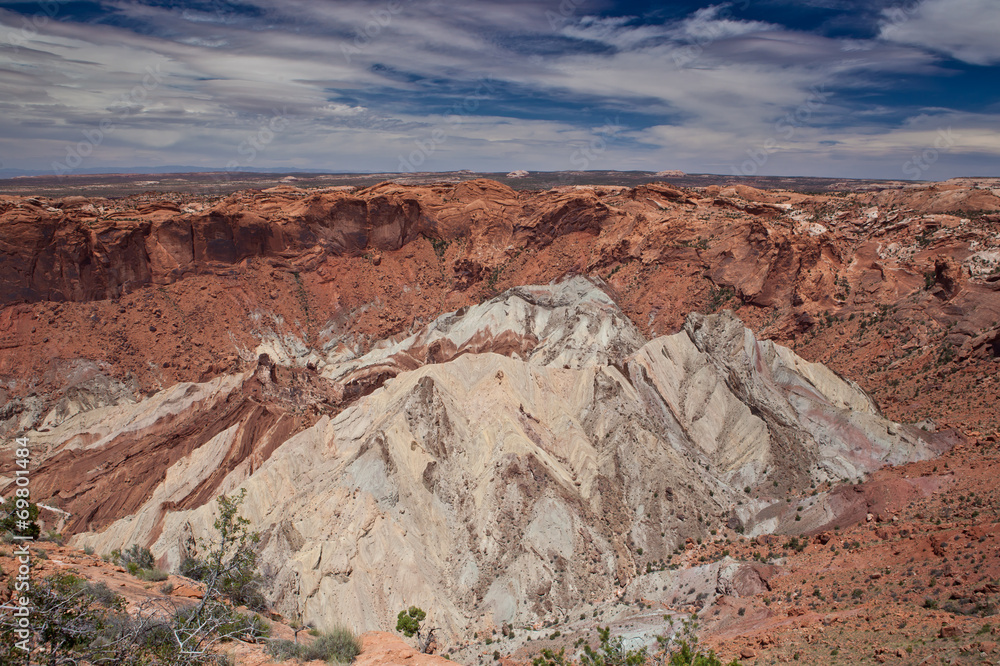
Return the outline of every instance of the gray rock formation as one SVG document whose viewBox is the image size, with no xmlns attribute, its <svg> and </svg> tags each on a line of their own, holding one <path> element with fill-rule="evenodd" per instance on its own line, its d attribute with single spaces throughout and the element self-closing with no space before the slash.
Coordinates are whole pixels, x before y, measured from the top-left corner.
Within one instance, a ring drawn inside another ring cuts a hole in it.
<svg viewBox="0 0 1000 666">
<path fill-rule="evenodd" d="M 161 481 L 125 515 L 73 538 L 104 553 L 136 542 L 149 544 L 163 565 L 174 568 L 210 530 L 216 506 L 210 495 L 248 489 L 244 514 L 263 535 L 261 557 L 276 610 L 322 626 L 340 622 L 357 629 L 390 629 L 398 609 L 413 604 L 432 610 L 434 623 L 452 637 L 490 626 L 564 616 L 584 603 L 600 603 L 645 586 L 646 564 L 666 560 L 683 541 L 735 526 L 756 533 L 775 529 L 779 519 L 766 512 L 772 487 L 804 489 L 812 481 L 861 475 L 882 466 L 933 456 L 942 449 L 935 436 L 887 422 L 857 385 L 768 341 L 760 341 L 731 314 L 690 316 L 682 331 L 647 342 L 601 288 L 581 278 L 549 286 L 514 289 L 491 301 L 441 317 L 412 336 L 353 359 L 325 356 L 316 379 L 343 401 L 306 428 L 282 437 L 289 414 L 316 401 L 293 389 L 281 392 L 282 417 L 268 403 L 268 382 L 281 382 L 275 365 L 208 384 L 177 387 L 143 403 L 115 405 L 75 416 L 36 438 L 51 445 L 51 457 L 67 446 L 93 449 L 145 428 L 166 437 L 211 406 L 220 424 L 187 453 L 170 461 Z M 228 415 L 252 383 L 255 403 L 274 417 L 254 411 L 257 427 Z M 750 585 L 753 577 L 727 569 L 706 581 L 708 587 Z M 761 499 L 749 499 L 745 486 L 761 489 Z"/>
</svg>

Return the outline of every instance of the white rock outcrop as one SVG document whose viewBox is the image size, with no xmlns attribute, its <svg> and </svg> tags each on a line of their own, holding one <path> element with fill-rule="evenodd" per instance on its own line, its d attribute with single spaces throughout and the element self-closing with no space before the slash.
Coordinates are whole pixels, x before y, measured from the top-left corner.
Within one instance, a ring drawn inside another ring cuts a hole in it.
<svg viewBox="0 0 1000 666">
<path fill-rule="evenodd" d="M 278 611 L 322 626 L 340 622 L 359 630 L 391 628 L 397 610 L 412 604 L 433 610 L 435 623 L 453 637 L 480 626 L 553 617 L 584 602 L 611 598 L 635 583 L 646 563 L 667 559 L 678 544 L 728 524 L 763 530 L 756 514 L 767 502 L 747 502 L 744 486 L 806 487 L 810 480 L 857 476 L 882 465 L 933 456 L 942 446 L 925 433 L 886 422 L 859 387 L 771 342 L 759 340 L 731 314 L 690 316 L 682 331 L 647 342 L 599 285 L 578 277 L 556 285 L 517 288 L 483 304 L 443 316 L 409 338 L 341 363 L 330 357 L 319 378 L 348 406 L 327 410 L 309 426 L 281 439 L 285 416 L 255 417 L 268 428 L 256 441 L 253 428 L 234 421 L 172 464 L 141 504 L 100 529 L 77 535 L 73 543 L 106 552 L 138 542 L 148 544 L 164 566 L 174 567 L 210 533 L 217 504 L 208 497 L 246 488 L 244 514 L 262 534 L 261 555 L 271 600 Z M 277 368 L 264 364 L 253 374 L 170 390 L 162 398 L 73 416 L 51 434 L 76 447 L 110 446 L 108 438 L 146 426 L 170 432 L 163 419 L 196 418 L 200 404 L 230 403 L 255 385 L 253 402 L 266 408 L 268 382 L 281 382 Z M 294 409 L 296 391 L 283 391 L 283 409 Z"/>
</svg>

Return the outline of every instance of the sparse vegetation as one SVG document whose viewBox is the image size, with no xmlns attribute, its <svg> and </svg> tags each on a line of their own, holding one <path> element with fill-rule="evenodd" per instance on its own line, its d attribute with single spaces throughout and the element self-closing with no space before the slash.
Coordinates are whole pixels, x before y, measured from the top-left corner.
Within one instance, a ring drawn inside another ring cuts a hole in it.
<svg viewBox="0 0 1000 666">
<path fill-rule="evenodd" d="M 629 649 L 624 647 L 624 640 L 620 637 L 611 637 L 610 627 L 598 628 L 599 644 L 596 650 L 584 642 L 582 651 L 578 656 L 578 662 L 566 654 L 565 647 L 556 651 L 550 648 L 544 648 L 532 661 L 533 666 L 569 666 L 577 662 L 582 666 L 643 666 L 655 664 L 665 666 L 723 666 L 722 662 L 713 651 L 702 652 L 696 633 L 697 623 L 692 619 L 685 619 L 680 628 L 669 637 L 657 636 L 658 651 L 654 654 L 650 654 L 647 648 Z M 739 662 L 735 659 L 725 666 L 739 666 Z M 674 620 L 669 616 L 665 616 L 672 626 Z"/>
<path fill-rule="evenodd" d="M 397 617 L 397 621 L 396 630 L 408 637 L 416 636 L 420 650 L 425 653 L 429 650 L 436 628 L 428 629 L 421 645 L 420 646 L 422 628 L 421 624 L 426 617 L 426 612 L 419 607 L 411 606 L 408 609 L 400 611 Z M 491 638 L 487 638 L 485 643 L 490 644 L 493 642 Z"/>
<path fill-rule="evenodd" d="M 251 547 L 256 541 L 255 535 L 248 532 L 245 521 L 236 517 L 243 494 L 234 498 L 219 497 L 221 514 L 215 525 L 219 538 L 208 559 L 211 570 L 200 603 L 178 609 L 170 600 L 150 599 L 140 603 L 137 609 L 130 611 L 123 600 L 103 583 L 89 583 L 71 574 L 59 574 L 36 580 L 27 592 L 38 620 L 27 639 L 28 653 L 14 651 L 16 626 L 8 615 L 0 618 L 0 663 L 14 663 L 55 665 L 72 664 L 143 666 L 153 664 L 172 666 L 220 663 L 224 659 L 212 648 L 220 642 L 236 639 L 253 642 L 267 636 L 270 626 L 258 616 L 238 613 L 232 606 L 222 601 L 219 583 L 225 572 L 256 566 L 256 556 Z M 152 555 L 147 548 L 134 545 L 123 552 L 117 552 L 108 558 L 151 580 L 159 580 L 167 576 L 155 568 Z"/>
<path fill-rule="evenodd" d="M 36 504 L 21 498 L 10 496 L 0 508 L 3 517 L 0 521 L 0 532 L 8 533 L 13 535 L 37 539 L 40 534 L 40 528 L 37 522 L 40 511 Z M 27 523 L 26 527 L 21 521 Z"/>
<path fill-rule="evenodd" d="M 332 664 L 347 664 L 352 662 L 361 651 L 361 641 L 352 631 L 343 627 L 337 627 L 328 632 L 320 632 L 314 640 L 307 644 L 302 644 L 289 640 L 277 640 L 270 643 L 268 649 L 270 654 L 277 660 L 282 661 L 290 659 L 297 659 L 305 661 L 320 660 Z"/>
</svg>

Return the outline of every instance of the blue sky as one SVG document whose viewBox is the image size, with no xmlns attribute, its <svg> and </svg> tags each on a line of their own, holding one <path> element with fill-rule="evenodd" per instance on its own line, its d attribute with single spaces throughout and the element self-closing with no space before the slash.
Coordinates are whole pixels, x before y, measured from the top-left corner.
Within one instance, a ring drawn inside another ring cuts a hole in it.
<svg viewBox="0 0 1000 666">
<path fill-rule="evenodd" d="M 43 0 L 0 4 L 0 168 L 61 171 L 182 164 L 205 168 L 267 168 L 360 171 L 682 169 L 691 173 L 940 179 L 964 175 L 1000 175 L 1000 0 L 735 0 L 731 2 L 601 2 L 596 0 L 447 2 L 441 0 L 305 1 Z"/>
</svg>

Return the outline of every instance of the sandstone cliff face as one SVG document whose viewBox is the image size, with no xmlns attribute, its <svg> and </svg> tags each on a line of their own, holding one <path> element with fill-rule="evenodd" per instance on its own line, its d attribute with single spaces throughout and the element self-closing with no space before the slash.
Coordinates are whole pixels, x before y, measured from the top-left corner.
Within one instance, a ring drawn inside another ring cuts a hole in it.
<svg viewBox="0 0 1000 666">
<path fill-rule="evenodd" d="M 417 187 L 387 183 L 356 192 L 279 188 L 218 198 L 165 194 L 109 199 L 0 197 L 0 303 L 0 433 L 38 426 L 69 392 L 81 403 L 112 404 L 125 392 L 146 395 L 179 382 L 200 382 L 252 366 L 262 338 L 274 342 L 270 355 L 320 364 L 331 349 L 355 359 L 378 345 L 397 343 L 443 313 L 484 302 L 510 287 L 548 283 L 576 273 L 604 281 L 624 313 L 648 339 L 680 330 L 688 313 L 734 309 L 749 328 L 857 380 L 895 420 L 942 420 L 982 434 L 1000 428 L 990 404 L 1000 395 L 994 377 L 1000 358 L 1000 212 L 996 181 L 967 179 L 879 191 L 822 196 L 742 187 L 679 189 L 660 182 L 638 187 L 563 187 L 544 192 L 519 192 L 482 179 Z M 81 385 L 71 367 L 90 362 L 115 390 Z"/>
<path fill-rule="evenodd" d="M 960 180 L 879 191 L 823 195 L 762 191 L 744 186 L 679 189 L 660 182 L 639 187 L 565 187 L 543 192 L 517 192 L 488 180 L 411 187 L 387 183 L 356 192 L 285 187 L 218 198 L 163 194 L 110 199 L 0 197 L 0 367 L 0 433 L 37 426 L 69 392 L 82 404 L 111 404 L 127 392 L 146 395 L 179 382 L 200 382 L 251 366 L 261 339 L 279 340 L 269 354 L 295 356 L 303 365 L 320 361 L 333 348 L 354 359 L 380 344 L 398 342 L 442 314 L 494 298 L 504 289 L 581 274 L 604 281 L 624 313 L 648 339 L 680 330 L 688 313 L 734 308 L 748 327 L 856 379 L 895 420 L 943 419 L 982 434 L 1000 427 L 989 406 L 1000 388 L 992 379 L 1000 362 L 1000 199 L 995 179 Z M 115 390 L 81 385 L 72 367 L 91 363 Z"/>
<path fill-rule="evenodd" d="M 180 384 L 141 402 L 101 408 L 69 418 L 50 432 L 31 435 L 49 450 L 35 478 L 45 500 L 69 511 L 75 544 L 105 552 L 134 543 L 148 544 L 165 566 L 174 567 L 212 527 L 216 494 L 247 488 L 245 514 L 263 535 L 262 556 L 271 598 L 279 612 L 325 625 L 341 621 L 359 630 L 389 627 L 399 608 L 411 604 L 434 609 L 434 620 L 452 637 L 483 627 L 564 616 L 584 603 L 610 600 L 639 587 L 645 564 L 668 560 L 676 546 L 726 527 L 761 532 L 778 524 L 767 509 L 790 489 L 935 455 L 948 445 L 940 437 L 887 422 L 857 386 L 775 344 L 759 340 L 730 313 L 690 317 L 681 332 L 647 341 L 599 285 L 577 277 L 555 285 L 516 288 L 480 305 L 443 315 L 409 337 L 348 359 L 341 348 L 309 355 L 308 367 L 282 367 L 263 354 L 254 369 L 201 384 Z"/>
</svg>

